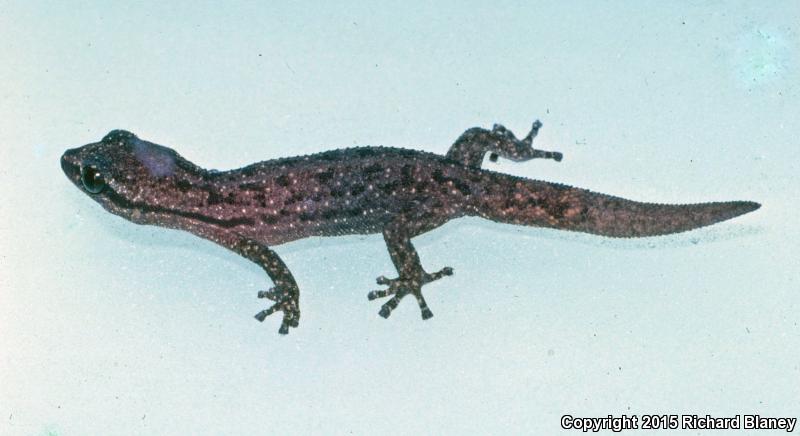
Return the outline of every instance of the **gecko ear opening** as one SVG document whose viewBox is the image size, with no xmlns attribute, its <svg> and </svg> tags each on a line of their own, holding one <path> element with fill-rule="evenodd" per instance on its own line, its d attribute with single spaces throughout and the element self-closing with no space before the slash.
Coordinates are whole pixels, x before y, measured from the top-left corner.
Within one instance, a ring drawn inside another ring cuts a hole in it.
<svg viewBox="0 0 800 436">
<path fill-rule="evenodd" d="M 81 167 L 81 180 L 86 191 L 92 194 L 100 194 L 106 186 L 106 181 L 101 172 L 93 165 Z"/>
</svg>

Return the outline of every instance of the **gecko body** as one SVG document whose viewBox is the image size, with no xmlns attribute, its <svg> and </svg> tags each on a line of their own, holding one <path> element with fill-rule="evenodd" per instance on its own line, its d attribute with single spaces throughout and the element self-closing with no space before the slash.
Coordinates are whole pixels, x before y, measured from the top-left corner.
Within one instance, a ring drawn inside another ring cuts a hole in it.
<svg viewBox="0 0 800 436">
<path fill-rule="evenodd" d="M 476 216 L 498 222 L 583 232 L 612 237 L 639 237 L 676 233 L 715 223 L 758 209 L 759 203 L 740 201 L 679 205 L 642 203 L 564 185 L 512 176 L 480 168 L 487 153 L 493 161 L 500 157 L 520 162 L 539 157 L 561 161 L 562 154 L 534 149 L 532 142 L 542 124 L 536 121 L 528 135 L 520 140 L 499 124 L 490 130 L 473 127 L 457 138 L 446 155 L 388 147 L 359 147 L 266 161 L 229 171 L 206 170 L 192 163 L 170 148 L 146 141 L 127 131 L 113 130 L 100 141 L 65 151 L 60 166 L 72 183 L 112 213 L 139 224 L 148 224 L 187 231 L 223 246 L 255 262 L 265 270 L 275 286 L 257 295 L 274 303 L 255 317 L 261 321 L 274 312 L 284 313 L 279 332 L 285 334 L 299 322 L 299 290 L 290 270 L 270 247 L 306 237 L 382 233 L 398 276 L 395 280 L 380 276 L 376 281 L 387 289 L 369 292 L 369 300 L 388 297 L 378 313 L 387 318 L 405 295 L 414 295 L 424 320 L 433 316 L 421 292 L 422 285 L 453 273 L 449 266 L 430 274 L 423 269 L 411 239 L 462 216 Z"/>
</svg>

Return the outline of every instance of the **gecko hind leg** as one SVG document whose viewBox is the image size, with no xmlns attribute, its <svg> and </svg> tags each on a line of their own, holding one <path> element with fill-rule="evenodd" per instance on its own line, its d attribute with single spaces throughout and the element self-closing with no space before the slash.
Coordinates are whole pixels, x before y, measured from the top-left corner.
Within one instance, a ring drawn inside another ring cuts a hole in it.
<svg viewBox="0 0 800 436">
<path fill-rule="evenodd" d="M 423 321 L 430 318 L 434 315 L 426 303 L 421 291 L 422 286 L 443 277 L 454 274 L 452 268 L 446 267 L 434 273 L 428 273 L 423 269 L 417 252 L 410 240 L 411 237 L 437 227 L 444 221 L 431 217 L 407 217 L 401 216 L 389 223 L 383 230 L 383 235 L 392 261 L 400 277 L 391 280 L 381 275 L 375 281 L 380 285 L 387 285 L 388 289 L 371 291 L 367 296 L 369 300 L 391 296 L 390 300 L 383 304 L 379 312 L 380 317 L 388 318 L 393 310 L 397 307 L 401 299 L 408 295 L 414 295 L 420 308 Z"/>
<path fill-rule="evenodd" d="M 446 157 L 471 167 L 480 167 L 486 153 L 490 153 L 490 160 L 495 162 L 500 156 L 518 162 L 525 161 L 536 158 L 552 159 L 556 161 L 561 161 L 564 155 L 560 152 L 546 151 L 533 148 L 532 143 L 542 125 L 541 121 L 535 120 L 532 125 L 530 132 L 520 141 L 513 133 L 501 124 L 495 124 L 491 130 L 479 128 L 472 128 L 467 130 L 458 138 L 447 152 Z"/>
</svg>

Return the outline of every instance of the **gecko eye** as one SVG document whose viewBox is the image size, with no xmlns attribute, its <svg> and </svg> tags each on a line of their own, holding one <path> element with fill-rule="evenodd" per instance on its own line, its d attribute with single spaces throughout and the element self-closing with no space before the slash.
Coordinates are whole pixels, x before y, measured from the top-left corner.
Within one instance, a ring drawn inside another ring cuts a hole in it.
<svg viewBox="0 0 800 436">
<path fill-rule="evenodd" d="M 105 180 L 101 172 L 95 166 L 87 166 L 81 168 L 81 180 L 84 187 L 89 193 L 98 194 L 105 188 L 106 184 Z"/>
</svg>

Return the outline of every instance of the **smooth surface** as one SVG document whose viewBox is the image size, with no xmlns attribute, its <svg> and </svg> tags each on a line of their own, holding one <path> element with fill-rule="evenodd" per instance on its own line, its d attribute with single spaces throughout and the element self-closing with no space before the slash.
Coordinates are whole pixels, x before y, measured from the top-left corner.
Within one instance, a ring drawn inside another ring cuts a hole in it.
<svg viewBox="0 0 800 436">
<path fill-rule="evenodd" d="M 800 8 L 790 0 L 764 8 L 759 2 L 611 2 L 545 3 L 521 2 L 298 6 L 245 1 L 222 9 L 217 3 L 179 2 L 133 6 L 112 2 L 30 2 L 0 2 L 0 337 L 0 435 L 117 434 L 399 434 L 558 433 L 561 414 L 585 416 L 662 413 L 797 415 L 800 392 L 800 308 L 798 180 L 800 91 Z M 676 202 L 751 200 L 764 204 L 759 211 L 715 227 L 669 237 L 625 241 L 467 220 L 453 222 L 414 241 L 428 270 L 451 264 L 456 274 L 427 287 L 426 298 L 436 317 L 423 323 L 414 302 L 405 300 L 388 321 L 377 316 L 379 305 L 365 299 L 377 276 L 394 272 L 380 236 L 305 240 L 277 247 L 301 286 L 302 325 L 285 338 L 275 333 L 279 321 L 255 322 L 251 316 L 264 307 L 256 292 L 271 286 L 260 268 L 212 244 L 183 233 L 128 223 L 107 213 L 69 184 L 57 160 L 65 148 L 96 141 L 115 127 L 174 148 L 201 166 L 224 169 L 265 159 L 354 145 L 392 145 L 443 153 L 463 129 L 500 122 L 522 136 L 536 117 L 545 123 L 535 145 L 565 153 L 564 162 L 486 163 L 486 168 L 579 186 L 643 201 Z"/>
</svg>

